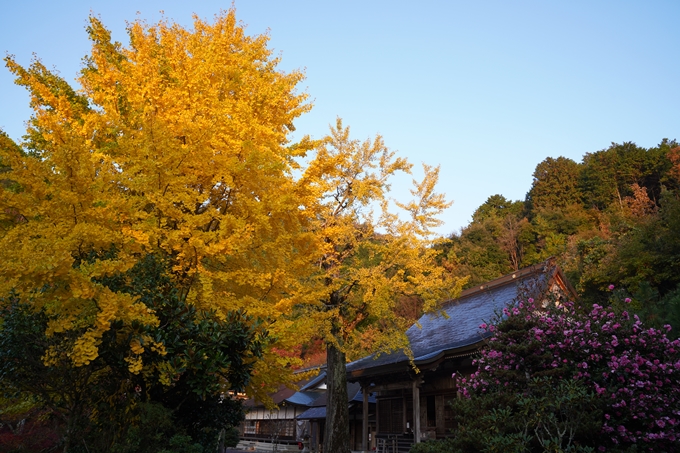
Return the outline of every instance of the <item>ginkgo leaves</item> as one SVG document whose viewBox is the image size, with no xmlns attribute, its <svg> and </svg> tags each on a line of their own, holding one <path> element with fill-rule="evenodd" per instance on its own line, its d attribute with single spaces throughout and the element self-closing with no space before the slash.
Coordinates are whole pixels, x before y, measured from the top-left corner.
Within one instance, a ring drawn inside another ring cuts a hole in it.
<svg viewBox="0 0 680 453">
<path fill-rule="evenodd" d="M 153 26 L 137 20 L 129 25 L 130 45 L 112 42 L 110 33 L 96 17 L 90 18 L 88 33 L 93 45 L 75 89 L 37 60 L 26 69 L 7 56 L 6 65 L 29 91 L 34 112 L 23 149 L 4 145 L 0 154 L 3 167 L 9 166 L 8 178 L 21 190 L 3 190 L 0 212 L 13 214 L 0 234 L 0 291 L 7 295 L 11 290 L 38 309 L 46 306 L 53 316 L 52 331 L 88 326 L 70 353 L 74 364 L 87 364 L 97 353 L 98 343 L 113 321 L 154 325 L 154 313 L 127 293 L 109 290 L 100 279 L 124 273 L 150 253 L 167 260 L 182 301 L 203 310 L 216 310 L 218 317 L 247 306 L 260 318 L 274 318 L 291 308 L 281 300 L 298 301 L 305 299 L 298 278 L 310 264 L 292 255 L 311 246 L 303 227 L 308 215 L 299 209 L 298 186 L 291 176 L 296 158 L 310 148 L 309 140 L 290 147 L 288 134 L 296 117 L 310 109 L 306 94 L 297 92 L 302 72 L 281 72 L 267 45 L 268 36 L 248 36 L 232 10 L 216 16 L 212 24 L 195 18 L 192 30 L 164 20 Z M 131 368 L 139 369 L 133 349 Z"/>
<path fill-rule="evenodd" d="M 311 161 L 300 181 L 318 198 L 309 208 L 315 210 L 311 227 L 317 237 L 320 254 L 317 264 L 322 274 L 318 298 L 322 301 L 322 308 L 313 315 L 317 325 L 321 326 L 327 340 L 351 355 L 354 345 L 366 344 L 361 332 L 378 319 L 385 337 L 374 341 L 387 350 L 405 347 L 403 335 L 404 324 L 395 311 L 399 297 L 420 297 L 426 309 L 433 309 L 439 302 L 456 294 L 463 281 L 454 278 L 437 262 L 431 228 L 439 225 L 438 214 L 450 205 L 443 195 L 435 192 L 439 169 L 424 165 L 425 177 L 412 191 L 415 201 L 395 204 L 407 214 L 405 219 L 391 209 L 390 182 L 397 173 L 410 173 L 412 165 L 388 149 L 380 136 L 363 142 L 350 138 L 350 131 L 339 118 L 327 138 L 317 145 L 315 158 Z M 375 338 L 375 329 L 369 329 Z"/>
</svg>

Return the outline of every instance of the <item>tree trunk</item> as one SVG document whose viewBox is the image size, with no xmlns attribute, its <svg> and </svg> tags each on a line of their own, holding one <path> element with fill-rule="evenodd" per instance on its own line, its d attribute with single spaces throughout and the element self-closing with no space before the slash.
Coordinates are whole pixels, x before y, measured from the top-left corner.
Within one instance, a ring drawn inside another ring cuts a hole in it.
<svg viewBox="0 0 680 453">
<path fill-rule="evenodd" d="M 324 453 L 346 453 L 350 452 L 349 438 L 349 419 L 347 385 L 346 376 L 346 361 L 345 354 L 332 344 L 327 344 L 327 395 L 326 418 L 325 432 L 323 449 Z"/>
</svg>

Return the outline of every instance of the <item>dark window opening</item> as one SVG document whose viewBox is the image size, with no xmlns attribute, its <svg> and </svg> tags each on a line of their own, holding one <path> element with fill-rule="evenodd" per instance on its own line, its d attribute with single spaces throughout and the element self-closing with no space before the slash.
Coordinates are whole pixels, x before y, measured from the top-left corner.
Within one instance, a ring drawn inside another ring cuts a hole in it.
<svg viewBox="0 0 680 453">
<path fill-rule="evenodd" d="M 427 410 L 427 428 L 436 427 L 436 410 L 435 395 L 430 395 L 432 396 L 427 396 L 426 400 Z"/>
</svg>

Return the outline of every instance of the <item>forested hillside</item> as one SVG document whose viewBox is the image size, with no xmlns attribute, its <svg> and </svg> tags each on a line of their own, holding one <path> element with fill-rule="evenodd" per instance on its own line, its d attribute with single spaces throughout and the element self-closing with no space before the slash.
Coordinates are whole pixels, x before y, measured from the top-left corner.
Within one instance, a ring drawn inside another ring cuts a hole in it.
<svg viewBox="0 0 680 453">
<path fill-rule="evenodd" d="M 634 308 L 652 324 L 672 323 L 675 333 L 680 327 L 680 147 L 676 141 L 664 139 L 657 147 L 646 149 L 633 143 L 613 144 L 607 149 L 585 154 L 581 162 L 562 157 L 549 157 L 538 164 L 533 175 L 533 182 L 525 200 L 511 201 L 500 195 L 493 195 L 476 210 L 469 225 L 450 237 L 447 252 L 448 258 L 461 276 L 469 275 L 468 287 L 554 256 L 580 294 L 582 303 L 606 303 L 614 291 L 618 297 L 630 297 Z"/>
</svg>

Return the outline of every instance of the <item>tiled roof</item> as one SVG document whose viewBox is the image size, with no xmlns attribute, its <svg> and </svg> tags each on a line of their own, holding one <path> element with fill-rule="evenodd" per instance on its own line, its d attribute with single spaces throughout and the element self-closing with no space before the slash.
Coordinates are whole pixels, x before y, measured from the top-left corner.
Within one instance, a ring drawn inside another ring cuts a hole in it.
<svg viewBox="0 0 680 453">
<path fill-rule="evenodd" d="M 299 391 L 290 396 L 291 397 L 286 398 L 286 402 L 293 404 L 299 405 L 310 406 L 317 399 L 318 399 L 321 393 L 319 392 L 304 391 Z"/>
<path fill-rule="evenodd" d="M 321 419 L 326 419 L 326 406 L 320 406 L 318 407 L 313 407 L 305 411 L 301 414 L 296 417 L 298 420 Z"/>
<path fill-rule="evenodd" d="M 296 393 L 295 391 L 283 385 L 279 385 L 278 391 L 270 395 L 275 405 L 279 404 Z M 252 399 L 249 399 L 244 402 L 244 406 L 251 408 L 259 406 L 261 404 Z"/>
<path fill-rule="evenodd" d="M 532 295 L 545 291 L 548 280 L 557 278 L 562 284 L 566 283 L 559 269 L 547 262 L 517 271 L 480 286 L 466 290 L 457 299 L 447 302 L 442 308 L 447 317 L 437 313 L 424 315 L 406 332 L 416 365 L 421 366 L 438 359 L 444 355 L 453 354 L 469 349 L 474 350 L 475 346 L 490 334 L 479 328 L 480 324 L 492 320 L 509 303 L 518 298 L 521 290 Z M 375 357 L 371 356 L 360 359 L 347 365 L 347 370 L 351 377 L 357 378 L 365 374 L 374 374 L 378 368 L 401 364 L 408 364 L 408 357 L 400 351 Z"/>
</svg>

